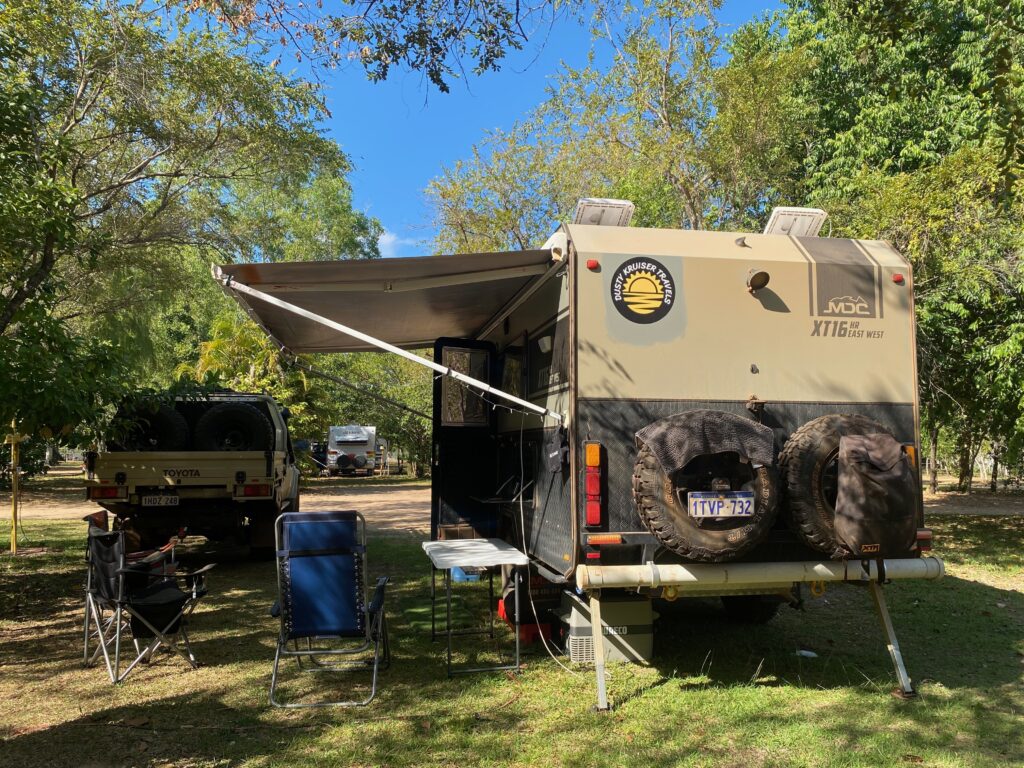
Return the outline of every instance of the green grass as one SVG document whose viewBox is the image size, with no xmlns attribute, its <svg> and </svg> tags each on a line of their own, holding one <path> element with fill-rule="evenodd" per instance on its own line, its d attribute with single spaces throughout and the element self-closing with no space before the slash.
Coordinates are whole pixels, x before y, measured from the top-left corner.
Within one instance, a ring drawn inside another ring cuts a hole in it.
<svg viewBox="0 0 1024 768">
<path fill-rule="evenodd" d="M 114 688 L 102 668 L 80 668 L 82 524 L 51 521 L 30 526 L 25 544 L 47 548 L 43 553 L 0 560 L 0 762 L 5 766 L 307 766 L 418 765 L 587 766 L 650 765 L 716 766 L 1004 766 L 1024 763 L 1021 734 L 1024 660 L 1024 518 L 947 518 L 932 521 L 939 553 L 948 561 L 948 577 L 937 583 L 897 583 L 885 588 L 909 668 L 922 696 L 906 703 L 888 696 L 896 681 L 866 592 L 837 585 L 801 612 L 786 609 L 766 627 L 749 628 L 727 622 L 715 603 L 679 601 L 658 621 L 655 662 L 651 667 L 611 666 L 612 713 L 593 713 L 594 681 L 590 670 L 565 671 L 535 648 L 520 676 L 492 673 L 445 679 L 443 645 L 428 640 L 429 569 L 416 538 L 381 535 L 370 542 L 371 571 L 394 577 L 387 604 L 396 660 L 382 676 L 379 698 L 366 709 L 286 712 L 269 708 L 266 699 L 277 622 L 266 613 L 276 591 L 272 564 L 247 562 L 239 551 L 205 549 L 187 554 L 193 562 L 220 561 L 211 578 L 212 595 L 191 622 L 194 648 L 204 667 L 188 672 L 181 661 L 164 656 Z M 496 640 L 461 638 L 457 661 L 495 661 L 510 639 L 505 633 Z M 477 596 L 464 589 L 466 610 L 483 608 Z M 817 659 L 798 658 L 796 649 L 815 650 Z M 318 678 L 314 685 L 325 691 L 329 681 Z"/>
</svg>

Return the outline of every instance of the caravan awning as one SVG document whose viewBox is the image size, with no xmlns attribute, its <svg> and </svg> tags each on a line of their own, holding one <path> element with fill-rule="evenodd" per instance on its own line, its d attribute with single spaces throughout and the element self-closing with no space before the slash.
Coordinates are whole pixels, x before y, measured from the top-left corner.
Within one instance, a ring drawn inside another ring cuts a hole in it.
<svg viewBox="0 0 1024 768">
<path fill-rule="evenodd" d="M 359 330 L 394 345 L 407 349 L 430 346 L 440 337 L 472 338 L 512 299 L 552 266 L 552 252 L 541 250 L 355 261 L 237 264 L 218 267 L 220 275 L 328 319 Z M 371 344 L 348 336 L 255 297 L 229 291 L 261 326 L 282 345 L 295 353 L 364 351 L 375 349 Z"/>
</svg>

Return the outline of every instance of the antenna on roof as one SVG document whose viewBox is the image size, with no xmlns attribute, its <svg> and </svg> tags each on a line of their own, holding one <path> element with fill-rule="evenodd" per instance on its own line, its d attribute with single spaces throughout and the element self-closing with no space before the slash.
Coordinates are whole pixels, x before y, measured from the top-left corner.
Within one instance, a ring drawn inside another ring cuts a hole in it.
<svg viewBox="0 0 1024 768">
<path fill-rule="evenodd" d="M 596 198 L 585 198 L 578 201 L 572 223 L 577 224 L 628 227 L 636 207 L 632 202 L 627 200 Z"/>
<path fill-rule="evenodd" d="M 815 208 L 793 207 L 775 207 L 772 212 L 769 220 L 764 230 L 764 234 L 788 235 L 800 237 L 817 237 L 820 230 L 828 215 L 824 210 Z"/>
</svg>

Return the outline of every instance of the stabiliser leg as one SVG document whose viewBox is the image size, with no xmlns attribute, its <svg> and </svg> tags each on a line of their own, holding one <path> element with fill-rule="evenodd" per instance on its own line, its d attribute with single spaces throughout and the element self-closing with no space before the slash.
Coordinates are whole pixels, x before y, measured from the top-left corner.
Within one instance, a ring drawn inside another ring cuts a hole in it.
<svg viewBox="0 0 1024 768">
<path fill-rule="evenodd" d="M 590 616 L 592 631 L 592 639 L 597 690 L 597 701 L 596 710 L 601 711 L 609 711 L 609 705 L 607 696 L 605 672 L 605 663 L 603 637 L 603 624 L 600 607 L 600 590 L 594 590 L 590 595 Z"/>
<path fill-rule="evenodd" d="M 893 625 L 888 611 L 881 585 L 875 581 L 869 582 L 869 588 L 879 620 L 887 637 L 887 648 L 893 663 L 900 684 L 899 688 L 894 690 L 893 694 L 899 698 L 906 699 L 914 698 L 917 694 L 913 687 L 905 666 Z"/>
</svg>

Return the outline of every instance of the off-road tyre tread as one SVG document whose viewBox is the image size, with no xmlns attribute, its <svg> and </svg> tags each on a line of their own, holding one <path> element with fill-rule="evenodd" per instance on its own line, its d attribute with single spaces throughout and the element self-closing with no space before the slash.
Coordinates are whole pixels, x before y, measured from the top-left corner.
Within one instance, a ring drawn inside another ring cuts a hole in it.
<svg viewBox="0 0 1024 768">
<path fill-rule="evenodd" d="M 734 542 L 728 542 L 723 535 L 721 545 L 711 548 L 694 543 L 688 540 L 673 522 L 665 507 L 666 503 L 678 506 L 670 487 L 671 483 L 654 454 L 646 445 L 641 445 L 634 465 L 633 486 L 633 496 L 637 510 L 644 525 L 664 546 L 685 558 L 700 562 L 725 562 L 740 557 L 763 540 L 774 523 L 777 511 L 777 499 L 771 498 L 768 513 L 757 517 L 755 524 L 743 529 L 744 535 Z M 771 483 L 771 474 L 767 468 L 761 468 L 767 482 Z"/>
<path fill-rule="evenodd" d="M 834 558 L 843 556 L 844 551 L 839 545 L 835 535 L 834 512 L 830 516 L 826 508 L 817 504 L 814 477 L 815 464 L 819 458 L 821 441 L 837 436 L 883 433 L 892 435 L 890 430 L 869 417 L 859 414 L 829 414 L 809 421 L 796 430 L 786 442 L 780 455 L 780 483 L 787 524 L 807 545 Z"/>
<path fill-rule="evenodd" d="M 185 417 L 170 405 L 161 405 L 156 411 L 150 412 L 146 408 L 133 413 L 137 423 L 136 428 L 131 431 L 122 442 L 111 442 L 110 449 L 117 451 L 178 451 L 187 449 L 190 436 L 189 426 Z M 151 444 L 146 441 L 147 435 L 156 441 Z M 141 422 L 146 421 L 145 427 Z"/>
<path fill-rule="evenodd" d="M 274 427 L 264 414 L 253 405 L 243 402 L 223 402 L 212 406 L 201 416 L 196 424 L 193 439 L 195 450 L 210 451 L 222 450 L 219 446 L 222 439 L 219 433 L 223 430 L 231 418 L 244 419 L 251 427 L 254 444 L 239 450 L 258 451 L 272 450 L 274 446 Z"/>
</svg>

